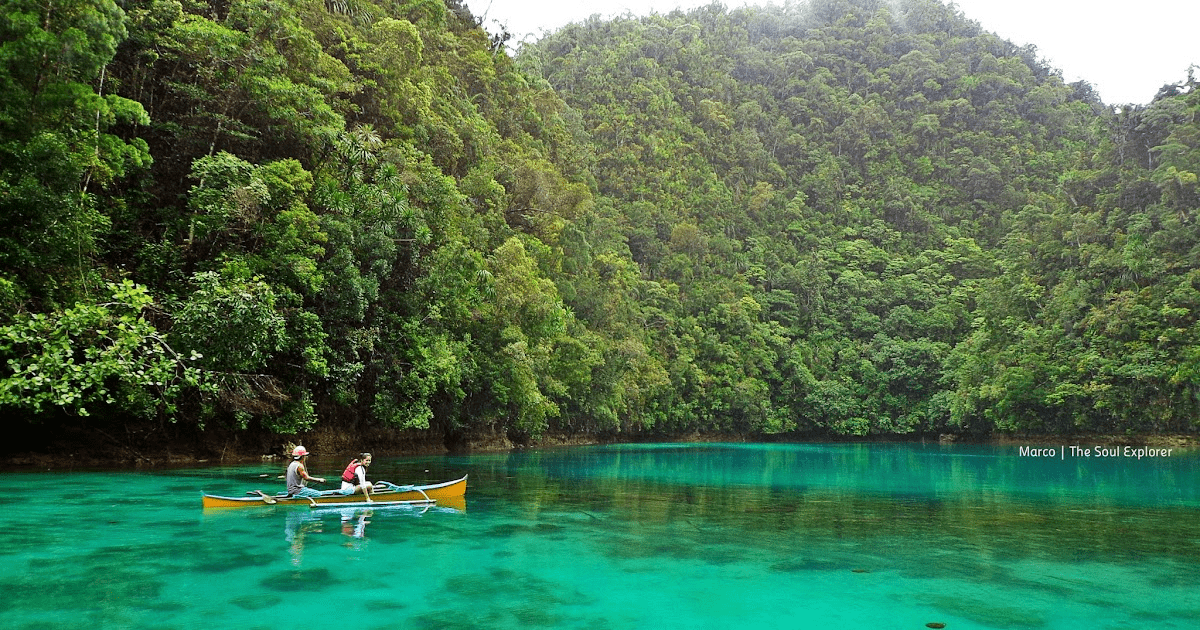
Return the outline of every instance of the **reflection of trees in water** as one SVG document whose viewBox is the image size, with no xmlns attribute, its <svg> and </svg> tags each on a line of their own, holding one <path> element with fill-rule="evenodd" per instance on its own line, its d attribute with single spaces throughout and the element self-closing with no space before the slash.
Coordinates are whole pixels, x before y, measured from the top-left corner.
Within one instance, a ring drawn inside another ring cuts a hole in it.
<svg viewBox="0 0 1200 630">
<path fill-rule="evenodd" d="M 1147 555 L 1186 560 L 1200 556 L 1200 523 L 1189 508 L 1139 505 L 1130 493 L 1143 492 L 1194 498 L 1195 488 L 1174 482 L 1195 472 L 1196 461 L 1168 462 L 1175 468 L 1161 468 L 1162 462 L 1033 461 L 994 447 L 919 447 L 911 445 L 702 445 L 683 447 L 629 447 L 519 453 L 507 458 L 508 473 L 495 481 L 531 518 L 583 524 L 618 536 L 609 547 L 618 556 L 662 554 L 719 561 L 724 547 L 732 554 L 771 552 L 788 559 L 780 567 L 837 566 L 836 557 L 853 544 L 855 559 L 866 551 L 892 567 L 906 563 L 943 576 L 943 572 L 988 574 L 998 561 L 1032 558 L 1068 562 L 1143 560 Z M 645 542 L 647 525 L 663 528 L 655 544 Z"/>
</svg>

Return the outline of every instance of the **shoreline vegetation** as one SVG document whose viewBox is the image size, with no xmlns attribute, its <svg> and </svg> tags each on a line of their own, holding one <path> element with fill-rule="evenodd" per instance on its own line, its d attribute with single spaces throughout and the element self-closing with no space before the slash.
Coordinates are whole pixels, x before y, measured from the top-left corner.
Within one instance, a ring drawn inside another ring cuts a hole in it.
<svg viewBox="0 0 1200 630">
<path fill-rule="evenodd" d="M 7 0 L 0 9 L 0 405 L 9 462 L 231 461 L 274 453 L 297 435 L 318 452 L 416 453 L 717 436 L 762 440 L 1039 439 L 1043 436 L 1197 436 L 1200 422 L 1200 84 L 1193 69 L 1140 104 L 1104 104 L 1086 81 L 1069 83 L 1031 45 L 1017 46 L 939 0 L 817 0 L 731 9 L 716 3 L 686 12 L 588 19 L 512 49 L 506 31 L 490 32 L 461 0 Z"/>
<path fill-rule="evenodd" d="M 130 469 L 149 470 L 181 467 L 262 463 L 284 465 L 294 444 L 314 445 L 309 450 L 339 462 L 357 452 L 348 444 L 367 444 L 378 457 L 396 457 L 460 453 L 513 452 L 521 450 L 635 443 L 778 443 L 782 444 L 861 443 L 990 444 L 1015 448 L 1042 446 L 1066 448 L 1076 444 L 1085 447 L 1148 447 L 1173 450 L 1172 455 L 1200 448 L 1200 437 L 1193 435 L 1110 435 L 1082 434 L 1057 436 L 1027 435 L 956 436 L 947 434 L 926 436 L 877 436 L 873 438 L 846 436 L 803 437 L 799 436 L 742 436 L 699 434 L 672 436 L 648 436 L 644 439 L 620 440 L 589 436 L 545 434 L 535 441 L 515 444 L 503 435 L 480 435 L 452 449 L 435 442 L 421 441 L 420 435 L 403 439 L 375 437 L 363 442 L 344 435 L 318 431 L 306 436 L 293 436 L 275 448 L 267 450 L 239 445 L 219 451 L 189 449 L 183 445 L 141 451 L 128 447 L 93 450 L 62 445 L 59 449 L 41 452 L 11 451 L 0 455 L 0 471 L 16 472 L 57 471 L 80 469 Z"/>
</svg>

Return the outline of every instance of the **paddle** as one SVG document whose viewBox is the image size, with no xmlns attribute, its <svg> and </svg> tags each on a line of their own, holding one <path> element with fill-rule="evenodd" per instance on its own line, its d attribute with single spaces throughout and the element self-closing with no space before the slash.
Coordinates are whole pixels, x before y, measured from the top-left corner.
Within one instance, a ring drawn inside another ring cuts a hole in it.
<svg viewBox="0 0 1200 630">
<path fill-rule="evenodd" d="M 261 498 L 264 503 L 271 505 L 277 504 L 279 502 L 274 497 L 262 492 L 261 490 L 253 491 L 258 494 Z"/>
</svg>

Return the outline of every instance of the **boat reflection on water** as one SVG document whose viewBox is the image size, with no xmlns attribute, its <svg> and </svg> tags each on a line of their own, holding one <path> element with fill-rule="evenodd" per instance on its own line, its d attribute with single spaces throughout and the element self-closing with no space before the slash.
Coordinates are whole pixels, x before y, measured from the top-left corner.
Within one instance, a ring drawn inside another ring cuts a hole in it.
<svg viewBox="0 0 1200 630">
<path fill-rule="evenodd" d="M 438 499 L 436 505 L 432 507 L 432 512 L 457 513 L 466 513 L 466 499 L 465 495 L 459 495 L 457 496 L 446 497 Z"/>
<path fill-rule="evenodd" d="M 350 507 L 303 509 L 287 509 L 284 532 L 293 564 L 298 566 L 302 561 L 306 538 L 311 534 L 320 534 L 326 531 L 326 524 L 335 514 L 340 522 L 339 532 L 350 539 L 344 543 L 353 547 L 367 539 L 367 526 L 373 522 L 373 518 L 385 511 L 390 516 L 400 516 L 421 517 L 427 513 L 460 514 L 465 512 L 466 504 L 465 497 L 423 505 L 394 505 L 372 506 L 368 504 Z"/>
<path fill-rule="evenodd" d="M 310 533 L 319 533 L 323 531 L 322 519 L 311 511 L 289 510 L 286 515 L 284 532 L 286 540 L 289 544 L 289 552 L 291 556 L 293 565 L 298 566 L 302 563 L 305 540 Z"/>
<path fill-rule="evenodd" d="M 355 508 L 341 511 L 342 534 L 352 538 L 361 539 L 365 537 L 366 525 L 370 522 L 369 519 L 374 513 L 372 509 Z"/>
</svg>

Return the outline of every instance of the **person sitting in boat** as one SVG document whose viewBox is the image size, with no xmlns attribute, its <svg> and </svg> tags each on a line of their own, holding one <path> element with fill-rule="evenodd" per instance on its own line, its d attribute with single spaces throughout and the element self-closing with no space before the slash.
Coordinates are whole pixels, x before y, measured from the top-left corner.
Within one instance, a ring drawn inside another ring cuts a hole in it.
<svg viewBox="0 0 1200 630">
<path fill-rule="evenodd" d="M 287 470 L 286 479 L 288 496 L 308 497 L 313 496 L 320 496 L 322 492 L 306 487 L 307 481 L 313 481 L 323 483 L 327 480 L 323 478 L 310 476 L 305 465 L 310 454 L 303 446 L 296 446 L 292 453 L 293 459 Z"/>
<path fill-rule="evenodd" d="M 370 495 L 372 484 L 366 480 L 366 470 L 372 462 L 372 454 L 363 452 L 358 458 L 352 459 L 342 475 L 341 493 L 345 495 L 351 495 L 361 490 L 365 496 L 367 502 L 373 502 Z"/>
</svg>

